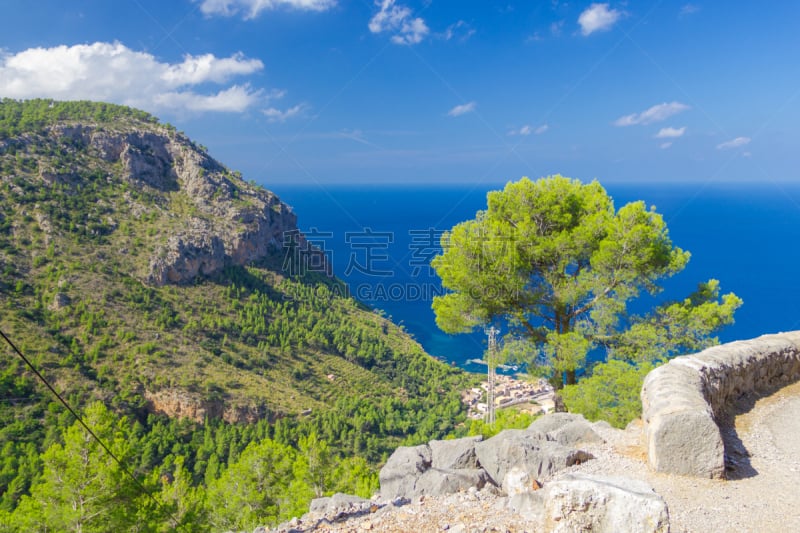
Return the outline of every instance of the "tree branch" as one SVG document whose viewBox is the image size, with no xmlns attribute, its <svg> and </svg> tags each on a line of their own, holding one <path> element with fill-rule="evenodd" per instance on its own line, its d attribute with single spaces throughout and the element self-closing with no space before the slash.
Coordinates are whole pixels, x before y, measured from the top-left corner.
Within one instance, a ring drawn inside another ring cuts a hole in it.
<svg viewBox="0 0 800 533">
<path fill-rule="evenodd" d="M 522 323 L 531 338 L 536 342 L 544 342 L 545 338 L 546 338 L 539 329 L 535 327 L 528 321 L 523 320 Z"/>
<path fill-rule="evenodd" d="M 578 309 L 573 311 L 570 315 L 570 318 L 574 318 L 581 315 L 589 310 L 602 298 L 608 295 L 617 285 L 617 282 L 618 281 L 614 280 L 611 285 L 605 288 L 601 293 L 597 295 L 585 305 Z"/>
</svg>

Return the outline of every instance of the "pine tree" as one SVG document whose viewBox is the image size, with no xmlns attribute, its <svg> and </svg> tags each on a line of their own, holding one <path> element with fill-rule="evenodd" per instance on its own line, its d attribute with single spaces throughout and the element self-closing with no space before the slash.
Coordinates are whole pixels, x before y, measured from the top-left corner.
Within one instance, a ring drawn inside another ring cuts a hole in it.
<svg viewBox="0 0 800 533">
<path fill-rule="evenodd" d="M 135 512 L 132 506 L 138 493 L 136 485 L 117 463 L 77 421 L 63 433 L 63 444 L 53 444 L 42 455 L 44 470 L 41 480 L 32 487 L 30 496 L 24 496 L 12 516 L 12 523 L 22 531 L 35 530 L 90 532 L 123 531 L 128 528 L 135 519 Z M 84 421 L 122 462 L 131 456 L 126 419 L 116 420 L 102 403 L 94 403 L 87 408 L 83 417 Z"/>
</svg>

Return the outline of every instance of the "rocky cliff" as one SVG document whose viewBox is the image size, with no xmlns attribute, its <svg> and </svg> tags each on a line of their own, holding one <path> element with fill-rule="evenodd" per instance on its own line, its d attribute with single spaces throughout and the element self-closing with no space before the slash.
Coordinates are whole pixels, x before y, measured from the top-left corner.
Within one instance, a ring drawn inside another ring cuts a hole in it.
<svg viewBox="0 0 800 533">
<path fill-rule="evenodd" d="M 144 278 L 150 285 L 183 284 L 190 282 L 199 275 L 212 275 L 228 265 L 244 265 L 281 251 L 286 242 L 312 254 L 303 235 L 297 231 L 295 213 L 273 193 L 244 181 L 208 155 L 205 151 L 183 135 L 167 127 L 152 127 L 150 131 L 135 128 L 111 130 L 90 124 L 72 125 L 58 124 L 47 129 L 46 135 L 81 148 L 89 154 L 119 168 L 124 180 L 136 190 L 154 192 L 164 204 L 184 202 L 182 208 L 188 212 L 188 223 L 165 234 L 150 255 Z M 46 182 L 70 181 L 74 173 L 44 166 L 40 168 L 40 177 Z"/>
<path fill-rule="evenodd" d="M 275 417 L 262 405 L 232 405 L 221 400 L 208 398 L 197 394 L 193 394 L 181 389 L 165 389 L 157 391 L 144 391 L 144 397 L 147 403 L 147 409 L 151 412 L 165 415 L 171 418 L 187 418 L 201 424 L 210 419 L 221 419 L 229 423 L 246 423 L 251 424 L 263 419 L 275 420 Z"/>
</svg>

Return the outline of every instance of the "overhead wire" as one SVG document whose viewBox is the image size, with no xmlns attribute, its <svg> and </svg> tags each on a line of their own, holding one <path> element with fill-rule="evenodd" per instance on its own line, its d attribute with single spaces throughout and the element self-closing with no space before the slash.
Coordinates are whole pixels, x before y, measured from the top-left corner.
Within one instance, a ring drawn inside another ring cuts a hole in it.
<svg viewBox="0 0 800 533">
<path fill-rule="evenodd" d="M 32 363 L 1 329 L 0 335 L 11 348 L 22 360 L 36 376 L 49 390 L 85 430 L 100 446 L 109 456 L 146 496 L 156 504 L 157 508 L 164 510 L 177 526 L 179 522 L 171 512 L 163 507 L 163 505 L 134 475 L 125 465 L 95 433 L 84 421 L 81 417 L 52 385 L 47 380 Z"/>
</svg>

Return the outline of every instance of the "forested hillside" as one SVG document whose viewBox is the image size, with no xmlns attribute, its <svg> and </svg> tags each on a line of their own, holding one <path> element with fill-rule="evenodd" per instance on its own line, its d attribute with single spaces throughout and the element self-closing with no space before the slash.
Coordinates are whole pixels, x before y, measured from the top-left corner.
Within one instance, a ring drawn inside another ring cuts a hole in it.
<svg viewBox="0 0 800 533">
<path fill-rule="evenodd" d="M 314 497 L 336 490 L 367 494 L 376 486 L 375 467 L 395 446 L 444 436 L 465 418 L 459 394 L 471 378 L 431 358 L 401 329 L 347 296 L 345 288 L 323 268 L 301 268 L 321 261 L 297 230 L 295 214 L 274 195 L 229 170 L 181 133 L 142 111 L 100 103 L 2 100 L 0 114 L 0 328 L 121 459 L 122 467 L 105 453 L 5 343 L 0 354 L 0 530 L 154 531 L 250 528 L 294 515 Z"/>
</svg>

